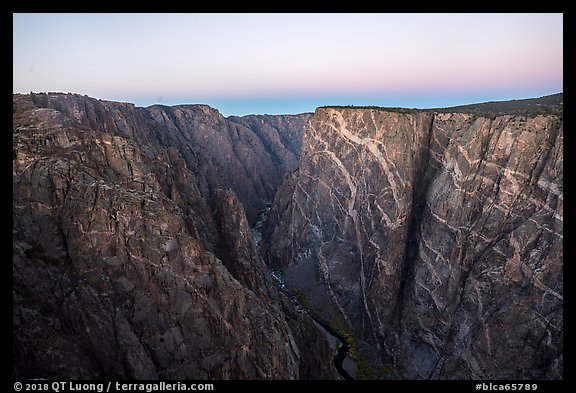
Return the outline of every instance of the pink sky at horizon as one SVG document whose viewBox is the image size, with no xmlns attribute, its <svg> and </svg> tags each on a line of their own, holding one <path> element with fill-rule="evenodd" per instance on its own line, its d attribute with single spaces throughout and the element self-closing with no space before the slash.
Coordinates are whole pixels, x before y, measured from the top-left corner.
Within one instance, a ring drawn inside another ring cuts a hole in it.
<svg viewBox="0 0 576 393">
<path fill-rule="evenodd" d="M 394 97 L 431 97 L 428 104 L 414 102 L 412 106 L 436 106 L 432 96 L 451 97 L 451 101 L 503 97 L 521 98 L 556 93 L 563 90 L 563 14 L 13 14 L 13 91 L 24 93 L 31 91 L 61 91 L 85 94 L 99 98 L 127 100 L 142 105 L 180 100 L 215 101 L 219 100 L 265 102 L 266 98 L 309 101 L 315 97 L 334 97 L 340 100 L 368 98 L 383 105 L 394 105 Z M 260 113 L 256 106 L 252 113 Z"/>
</svg>

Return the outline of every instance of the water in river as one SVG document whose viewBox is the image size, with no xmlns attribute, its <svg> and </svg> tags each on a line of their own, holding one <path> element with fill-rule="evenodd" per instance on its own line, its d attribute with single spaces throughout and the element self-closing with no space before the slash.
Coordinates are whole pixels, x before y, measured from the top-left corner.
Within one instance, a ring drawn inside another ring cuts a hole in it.
<svg viewBox="0 0 576 393">
<path fill-rule="evenodd" d="M 350 346 L 335 332 L 328 326 L 306 311 L 291 291 L 287 287 L 281 273 L 272 269 L 270 272 L 271 276 L 281 292 L 284 293 L 293 304 L 298 312 L 305 313 L 311 317 L 319 328 L 325 335 L 334 354 L 334 365 L 340 375 L 345 379 L 354 379 L 357 368 L 357 364 L 348 357 L 348 353 Z M 264 223 L 271 208 L 271 204 L 269 202 L 266 208 L 262 210 L 258 213 L 256 224 L 251 229 L 251 231 L 257 247 L 258 247 L 262 238 L 261 231 Z"/>
</svg>

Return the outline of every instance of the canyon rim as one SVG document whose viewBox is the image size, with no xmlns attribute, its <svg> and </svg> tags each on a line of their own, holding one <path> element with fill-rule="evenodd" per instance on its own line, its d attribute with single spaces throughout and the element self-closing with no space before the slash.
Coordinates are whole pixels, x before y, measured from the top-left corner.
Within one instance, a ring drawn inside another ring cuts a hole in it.
<svg viewBox="0 0 576 393">
<path fill-rule="evenodd" d="M 22 378 L 99 379 L 340 379 L 333 364 L 334 350 L 321 323 L 349 341 L 357 367 L 356 377 L 374 379 L 563 379 L 563 95 L 473 106 L 426 110 L 368 107 L 319 107 L 314 114 L 225 116 L 207 105 L 152 106 L 145 108 L 73 94 L 13 94 L 13 377 Z M 282 288 L 271 273 L 282 276 Z M 256 225 L 261 239 L 253 237 Z"/>
</svg>

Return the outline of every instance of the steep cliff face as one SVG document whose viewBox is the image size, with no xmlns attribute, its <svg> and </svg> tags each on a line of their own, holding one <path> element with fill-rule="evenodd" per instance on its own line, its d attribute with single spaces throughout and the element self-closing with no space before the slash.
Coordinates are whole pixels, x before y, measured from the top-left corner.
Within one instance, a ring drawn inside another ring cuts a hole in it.
<svg viewBox="0 0 576 393">
<path fill-rule="evenodd" d="M 319 108 L 314 115 L 222 117 L 216 110 L 204 105 L 140 108 L 73 95 L 35 95 L 14 95 L 13 146 L 13 375 L 22 378 L 334 378 L 329 345 L 310 318 L 298 312 L 273 285 L 249 231 L 259 212 L 280 186 L 262 233 L 261 252 L 270 266 L 284 271 L 286 284 L 298 291 L 323 318 L 353 333 L 356 348 L 369 364 L 385 367 L 387 378 L 453 378 L 526 379 L 563 378 L 563 232 L 563 114 L 540 106 L 533 115 L 473 112 L 391 111 L 372 109 Z"/>
<path fill-rule="evenodd" d="M 312 114 L 282 116 L 252 116 L 224 118 L 217 110 L 205 105 L 182 105 L 170 107 L 157 105 L 146 108 L 139 108 L 132 105 L 98 100 L 85 96 L 70 94 L 38 94 L 32 97 L 36 106 L 55 109 L 80 125 L 112 134 L 134 141 L 144 152 L 152 146 L 175 149 L 196 177 L 201 194 L 208 201 L 217 188 L 232 189 L 243 204 L 250 224 L 254 224 L 258 211 L 265 207 L 266 203 L 272 200 L 285 172 L 295 169 L 303 130 Z"/>
<path fill-rule="evenodd" d="M 232 275 L 245 286 L 264 299 L 271 297 L 278 303 L 278 296 L 267 267 L 260 257 L 246 219 L 244 211 L 235 194 L 230 191 L 225 191 L 218 189 L 213 199 L 213 209 L 216 220 L 219 224 L 220 241 L 216 248 L 222 260 Z"/>
<path fill-rule="evenodd" d="M 284 172 L 292 171 L 298 167 L 303 131 L 312 117 L 312 114 L 300 114 L 298 115 L 251 115 L 240 117 L 232 117 L 228 118 L 229 121 L 239 123 L 245 126 L 255 133 L 262 141 L 265 147 L 272 153 L 271 155 L 274 162 L 279 164 Z"/>
<path fill-rule="evenodd" d="M 411 378 L 562 378 L 563 262 L 562 117 L 558 115 L 505 115 L 486 117 L 462 113 L 398 112 L 370 109 L 319 108 L 305 132 L 299 169 L 290 176 L 279 190 L 266 225 L 262 245 L 267 263 L 285 272 L 287 286 L 300 288 L 311 304 L 329 320 L 347 325 L 352 331 L 365 357 L 388 368 L 388 377 Z"/>
<path fill-rule="evenodd" d="M 299 155 L 299 142 L 302 136 L 304 127 L 312 114 L 285 116 L 253 116 L 224 118 L 215 110 L 206 106 L 194 106 L 188 105 L 172 107 L 156 106 L 147 109 L 148 113 L 160 127 L 162 132 L 178 139 L 177 143 L 170 139 L 167 143 L 171 146 L 182 146 L 181 153 L 194 171 L 200 181 L 199 186 L 203 196 L 209 199 L 217 188 L 232 189 L 244 206 L 249 223 L 254 224 L 259 210 L 272 200 L 286 171 L 296 168 Z"/>
<path fill-rule="evenodd" d="M 13 107 L 13 376 L 20 378 L 59 378 L 272 379 L 327 378 L 332 370 L 309 370 L 312 365 L 331 362 L 329 351 L 308 352 L 302 347 L 301 330 L 293 334 L 291 326 L 293 318 L 265 273 L 266 267 L 255 252 L 243 207 L 232 191 L 214 191 L 209 204 L 203 196 L 184 153 L 192 160 L 197 145 L 172 145 L 175 135 L 152 122 L 146 111 L 128 104 L 108 103 L 73 95 L 57 95 L 35 104 L 30 96 L 15 95 Z M 307 340 L 324 340 L 320 330 L 308 329 Z"/>
</svg>

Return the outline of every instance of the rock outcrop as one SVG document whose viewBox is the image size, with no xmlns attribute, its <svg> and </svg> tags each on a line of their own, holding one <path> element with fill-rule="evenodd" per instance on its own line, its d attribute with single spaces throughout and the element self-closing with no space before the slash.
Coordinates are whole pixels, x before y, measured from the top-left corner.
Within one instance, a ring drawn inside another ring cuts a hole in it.
<svg viewBox="0 0 576 393">
<path fill-rule="evenodd" d="M 401 111 L 319 107 L 304 134 L 299 169 L 289 176 L 277 194 L 264 230 L 262 246 L 267 264 L 284 271 L 287 287 L 297 288 L 326 320 L 345 325 L 352 331 L 362 356 L 387 369 L 387 378 L 446 379 L 557 379 L 563 377 L 563 233 L 563 122 L 561 114 L 536 115 L 524 114 L 484 116 L 475 114 L 406 110 Z"/>
<path fill-rule="evenodd" d="M 84 96 L 60 95 L 14 95 L 13 112 L 13 375 L 17 378 L 93 379 L 97 378 L 146 379 L 275 379 L 328 378 L 326 371 L 313 369 L 317 363 L 331 364 L 330 353 L 302 348 L 302 333 L 308 341 L 325 340 L 319 329 L 292 332 L 294 318 L 265 273 L 267 269 L 255 251 L 242 205 L 233 192 L 210 190 L 210 199 L 205 198 L 198 185 L 209 184 L 213 180 L 199 180 L 195 162 L 201 149 L 197 143 L 205 134 L 223 131 L 211 126 L 202 127 L 201 121 L 226 122 L 208 107 L 164 108 L 137 108 L 129 104 L 102 102 Z M 153 120 L 169 114 L 181 120 L 170 123 Z M 185 118 L 200 124 L 183 131 Z M 249 132 L 240 125 L 231 127 L 237 135 Z M 213 148 L 212 154 L 221 154 L 223 142 Z M 222 139 L 232 130 L 225 124 Z M 181 132 L 167 127 L 178 123 Z M 217 188 L 227 189 L 225 180 Z M 249 157 L 256 163 L 261 158 Z"/>
<path fill-rule="evenodd" d="M 215 192 L 213 200 L 213 209 L 215 218 L 219 225 L 220 241 L 216 247 L 216 252 L 230 273 L 247 288 L 264 299 L 272 298 L 277 303 L 279 299 L 268 269 L 259 254 L 246 219 L 243 207 L 233 192 L 219 189 Z"/>
<path fill-rule="evenodd" d="M 214 191 L 220 188 L 233 190 L 245 208 L 250 225 L 255 223 L 257 212 L 273 199 L 285 173 L 297 167 L 300 144 L 304 127 L 311 118 L 311 114 L 268 116 L 223 117 L 217 110 L 206 105 L 180 105 L 171 107 L 159 105 L 142 108 L 129 104 L 104 101 L 74 94 L 36 94 L 31 97 L 37 107 L 54 109 L 66 115 L 82 126 L 116 135 L 133 141 L 146 153 L 154 146 L 175 149 L 184 161 L 190 171 L 196 175 L 199 191 L 206 200 L 210 200 Z"/>
<path fill-rule="evenodd" d="M 502 111 L 496 104 L 429 111 L 331 107 L 319 108 L 314 115 L 228 117 L 205 105 L 136 107 L 77 95 L 51 94 L 13 95 L 13 371 L 16 378 L 229 379 L 335 379 L 329 344 L 309 316 L 296 310 L 272 282 L 266 265 L 283 272 L 284 281 L 318 317 L 352 340 L 360 376 L 417 379 L 563 379 L 563 123 L 561 95 L 539 101 L 513 102 Z M 258 249 L 250 231 L 271 199 L 274 198 Z M 366 373 L 366 364 L 378 372 Z"/>
</svg>

